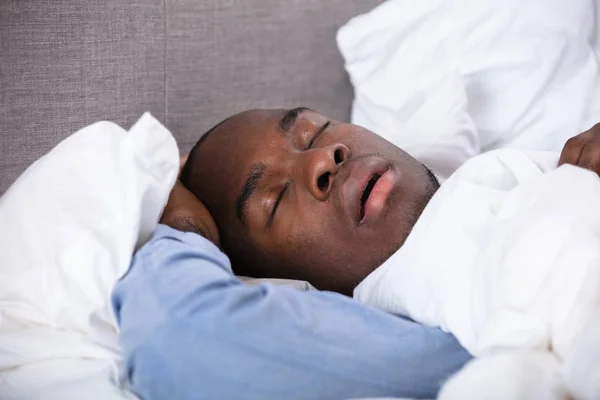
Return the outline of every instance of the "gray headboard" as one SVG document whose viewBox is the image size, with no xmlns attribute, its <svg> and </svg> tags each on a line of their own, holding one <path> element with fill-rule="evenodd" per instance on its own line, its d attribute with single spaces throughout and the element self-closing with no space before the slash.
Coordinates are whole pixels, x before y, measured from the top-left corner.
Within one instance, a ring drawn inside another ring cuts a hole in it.
<svg viewBox="0 0 600 400">
<path fill-rule="evenodd" d="M 112 120 L 127 128 L 147 109 L 171 129 L 183 150 L 189 149 L 202 132 L 232 113 L 254 107 L 286 107 L 306 105 L 343 120 L 348 119 L 352 92 L 335 44 L 335 31 L 352 16 L 362 13 L 379 4 L 382 0 L 218 0 L 1 0 L 0 5 L 0 196 L 28 165 L 73 131 L 98 120 Z"/>
</svg>

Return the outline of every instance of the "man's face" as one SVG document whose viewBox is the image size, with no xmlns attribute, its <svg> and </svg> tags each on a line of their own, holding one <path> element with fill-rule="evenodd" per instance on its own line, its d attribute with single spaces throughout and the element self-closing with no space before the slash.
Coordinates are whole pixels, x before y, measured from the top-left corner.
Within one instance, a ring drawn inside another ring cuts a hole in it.
<svg viewBox="0 0 600 400">
<path fill-rule="evenodd" d="M 185 183 L 209 209 L 219 229 L 223 249 L 231 257 L 235 273 L 261 277 L 282 278 L 307 280 L 320 289 L 350 294 L 356 285 L 400 247 L 427 203 L 437 188 L 437 181 L 425 167 L 401 150 L 372 132 L 357 126 L 335 121 L 311 110 L 297 109 L 293 110 L 253 110 L 236 115 L 217 127 L 192 156 L 192 173 Z"/>
</svg>

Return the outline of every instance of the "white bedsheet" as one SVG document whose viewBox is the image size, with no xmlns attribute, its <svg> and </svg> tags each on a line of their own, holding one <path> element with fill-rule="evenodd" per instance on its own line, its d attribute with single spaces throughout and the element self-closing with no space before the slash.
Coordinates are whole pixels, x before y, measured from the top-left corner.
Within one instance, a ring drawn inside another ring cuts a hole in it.
<svg viewBox="0 0 600 400">
<path fill-rule="evenodd" d="M 443 184 L 426 208 L 402 248 L 357 287 L 355 297 L 360 301 L 451 332 L 470 353 L 484 358 L 467 371 L 473 380 L 443 397 L 450 399 L 486 398 L 519 399 L 537 399 L 538 389 L 568 386 L 573 377 L 587 384 L 596 383 L 600 390 L 600 358 L 592 359 L 588 354 L 598 354 L 600 343 L 596 338 L 583 353 L 576 355 L 573 345 L 582 342 L 581 337 L 600 311 L 600 180 L 595 173 L 568 165 L 555 169 L 559 154 L 502 149 L 482 155 L 467 162 Z M 492 357 L 505 351 L 538 351 L 531 360 L 520 352 L 505 359 Z M 571 363 L 572 368 L 564 370 L 563 361 Z M 505 382 L 501 385 L 491 385 L 493 381 Z M 589 395 L 580 399 L 597 399 Z"/>
<path fill-rule="evenodd" d="M 110 297 L 114 284 L 128 269 L 134 249 L 142 244 L 151 236 L 177 176 L 179 164 L 177 144 L 171 133 L 147 112 L 128 132 L 111 122 L 99 122 L 82 129 L 66 139 L 26 170 L 0 200 L 0 399 L 69 399 L 128 400 L 136 397 L 120 381 L 121 352 L 118 343 L 117 324 L 112 311 Z"/>
<path fill-rule="evenodd" d="M 599 34 L 595 18 L 598 11 L 597 0 L 478 0 L 391 0 L 368 13 L 354 18 L 338 31 L 338 44 L 355 90 L 351 122 L 365 126 L 404 149 L 445 178 L 468 159 L 482 152 L 504 147 L 538 150 L 560 151 L 566 139 L 587 129 L 600 120 L 600 77 L 596 52 Z"/>
<path fill-rule="evenodd" d="M 566 140 L 600 121 L 600 76 L 598 64 L 600 6 L 598 0 L 509 0 L 500 2 L 492 0 L 390 0 L 368 13 L 354 18 L 339 30 L 337 40 L 355 91 L 351 121 L 375 131 L 429 166 L 443 181 L 470 158 L 501 147 L 560 152 Z M 573 339 L 593 313 L 594 290 L 585 301 L 573 295 L 576 285 L 588 284 L 593 288 L 596 281 L 580 279 L 595 255 L 594 242 L 596 216 L 576 222 L 587 226 L 588 241 L 573 243 L 569 253 L 580 266 L 567 273 L 557 252 L 561 236 L 544 225 L 537 209 L 527 209 L 534 230 L 515 231 L 494 210 L 504 207 L 504 212 L 520 205 L 505 203 L 505 198 L 523 189 L 515 189 L 533 174 L 543 181 L 576 186 L 580 180 L 597 181 L 595 177 L 571 171 L 553 173 L 548 177 L 539 177 L 555 162 L 556 155 L 536 163 L 515 154 L 494 154 L 468 167 L 476 174 L 478 168 L 492 168 L 481 176 L 483 182 L 460 186 L 473 197 L 455 204 L 455 217 L 443 217 L 448 226 L 415 251 L 407 241 L 406 270 L 386 263 L 357 290 L 357 297 L 390 311 L 407 313 L 417 319 L 456 332 L 464 345 L 476 354 L 488 354 L 501 346 L 544 348 L 550 343 L 557 348 L 559 359 L 546 352 L 520 353 L 518 357 L 481 357 L 450 382 L 442 396 L 463 399 L 560 398 L 562 387 L 568 386 L 571 391 L 581 388 L 580 398 L 600 398 L 600 394 L 584 382 L 600 382 L 600 370 L 594 370 L 591 359 L 600 359 L 600 349 L 593 347 L 600 330 L 600 318 L 577 340 Z M 499 281 L 497 276 L 458 278 L 461 270 L 471 268 L 453 251 L 464 250 L 467 259 L 476 255 L 496 273 L 516 261 L 525 268 L 539 268 L 526 276 L 514 270 Z M 475 245 L 487 232 L 483 227 L 495 219 L 506 236 L 482 251 Z M 548 280 L 559 287 L 534 287 L 544 270 L 558 262 L 562 267 L 548 272 Z M 422 266 L 434 259 L 442 263 L 428 269 Z M 536 245 L 534 229 L 547 245 Z M 563 233 L 571 231 L 570 221 L 562 224 Z M 432 222 L 420 221 L 415 232 Z M 567 188 L 556 199 L 566 201 Z M 565 313 L 571 306 L 579 310 L 573 314 Z M 555 231 L 559 221 L 550 219 Z M 553 290 L 559 291 L 548 304 Z M 579 347 L 569 350 L 573 340 Z M 583 248 L 575 255 L 575 246 Z"/>
</svg>

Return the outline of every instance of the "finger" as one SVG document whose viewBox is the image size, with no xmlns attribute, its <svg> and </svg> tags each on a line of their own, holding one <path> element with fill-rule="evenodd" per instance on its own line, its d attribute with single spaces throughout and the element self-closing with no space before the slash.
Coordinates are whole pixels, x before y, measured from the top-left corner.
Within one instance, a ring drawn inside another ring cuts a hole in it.
<svg viewBox="0 0 600 400">
<path fill-rule="evenodd" d="M 600 174 L 600 142 L 588 142 L 584 147 L 581 153 L 580 159 L 577 165 L 581 167 L 592 171 Z"/>
<path fill-rule="evenodd" d="M 182 167 L 186 163 L 189 156 L 189 153 L 185 153 L 180 156 L 180 166 Z"/>
<path fill-rule="evenodd" d="M 558 165 L 569 164 L 574 165 L 578 165 L 583 150 L 586 142 L 585 138 L 579 135 L 569 139 L 566 143 L 561 153 Z"/>
<path fill-rule="evenodd" d="M 583 133 L 588 133 L 591 135 L 598 135 L 600 132 L 600 123 L 597 123 L 585 132 Z"/>
<path fill-rule="evenodd" d="M 185 164 L 186 163 L 189 156 L 189 153 L 184 153 L 184 154 L 180 156 L 180 163 L 178 176 L 182 174 L 181 173 Z"/>
</svg>

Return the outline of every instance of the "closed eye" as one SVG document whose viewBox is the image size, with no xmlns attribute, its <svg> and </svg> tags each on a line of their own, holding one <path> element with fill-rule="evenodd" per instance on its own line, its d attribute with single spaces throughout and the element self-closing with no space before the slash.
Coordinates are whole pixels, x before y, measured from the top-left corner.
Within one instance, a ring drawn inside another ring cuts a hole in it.
<svg viewBox="0 0 600 400">
<path fill-rule="evenodd" d="M 272 224 L 277 211 L 281 202 L 284 196 L 290 185 L 289 182 L 284 185 L 277 198 L 273 206 L 271 213 L 267 222 L 267 227 L 270 227 Z"/>
<path fill-rule="evenodd" d="M 323 136 L 323 134 L 328 126 L 330 125 L 330 121 L 328 120 L 324 125 L 320 127 L 312 138 L 308 145 L 307 150 L 311 148 L 318 139 Z"/>
</svg>

